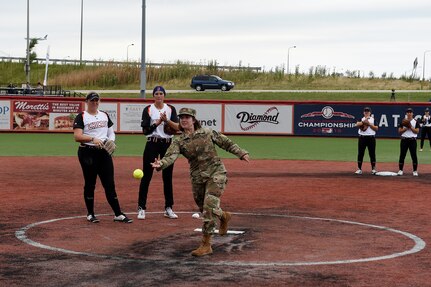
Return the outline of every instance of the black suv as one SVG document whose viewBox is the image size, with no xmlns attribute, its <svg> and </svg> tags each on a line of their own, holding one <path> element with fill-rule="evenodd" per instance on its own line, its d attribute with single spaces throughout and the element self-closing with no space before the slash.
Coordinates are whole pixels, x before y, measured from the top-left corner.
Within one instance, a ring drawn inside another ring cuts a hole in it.
<svg viewBox="0 0 431 287">
<path fill-rule="evenodd" d="M 203 91 L 206 89 L 220 89 L 223 91 L 228 91 L 233 88 L 234 88 L 234 82 L 228 81 L 221 78 L 215 75 L 198 75 L 193 77 L 190 86 L 197 91 Z"/>
</svg>

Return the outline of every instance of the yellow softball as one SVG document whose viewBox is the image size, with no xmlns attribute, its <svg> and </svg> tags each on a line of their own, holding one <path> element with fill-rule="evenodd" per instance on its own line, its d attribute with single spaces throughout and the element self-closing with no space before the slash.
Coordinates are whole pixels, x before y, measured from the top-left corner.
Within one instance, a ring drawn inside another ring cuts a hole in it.
<svg viewBox="0 0 431 287">
<path fill-rule="evenodd" d="M 133 172 L 133 177 L 136 179 L 140 179 L 142 178 L 144 174 L 142 170 L 140 169 L 135 169 Z"/>
</svg>

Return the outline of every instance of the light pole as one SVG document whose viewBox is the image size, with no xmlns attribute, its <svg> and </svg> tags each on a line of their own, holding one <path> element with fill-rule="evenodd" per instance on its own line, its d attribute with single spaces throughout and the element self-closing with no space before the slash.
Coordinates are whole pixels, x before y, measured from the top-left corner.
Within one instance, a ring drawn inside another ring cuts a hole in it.
<svg viewBox="0 0 431 287">
<path fill-rule="evenodd" d="M 295 48 L 296 48 L 296 44 L 295 46 L 292 46 L 288 48 L 287 59 L 287 61 L 286 74 L 289 75 L 289 65 L 290 53 L 290 49 Z"/>
<path fill-rule="evenodd" d="M 80 65 L 82 65 L 82 47 L 83 31 L 83 0 L 81 0 L 81 22 L 80 39 Z"/>
<path fill-rule="evenodd" d="M 29 0 L 27 0 L 27 36 L 26 41 L 27 39 L 26 46 L 26 60 L 25 67 L 26 81 L 29 82 L 30 82 L 30 54 L 29 47 L 30 43 L 29 28 Z"/>
<path fill-rule="evenodd" d="M 425 80 L 425 63 L 426 65 L 425 59 L 426 53 L 431 52 L 431 50 L 426 50 L 425 52 L 424 50 L 423 63 L 423 83 Z"/>
<path fill-rule="evenodd" d="M 130 61 L 127 59 L 129 59 L 128 54 L 128 50 L 130 46 L 134 46 L 134 43 L 130 44 L 127 46 L 127 53 L 126 62 Z"/>
<path fill-rule="evenodd" d="M 145 98 L 146 80 L 146 73 L 145 52 L 145 30 L 146 24 L 145 26 L 146 12 L 146 0 L 142 0 L 142 29 L 141 34 L 142 32 L 141 41 L 141 60 L 140 81 L 140 96 L 141 98 Z"/>
</svg>

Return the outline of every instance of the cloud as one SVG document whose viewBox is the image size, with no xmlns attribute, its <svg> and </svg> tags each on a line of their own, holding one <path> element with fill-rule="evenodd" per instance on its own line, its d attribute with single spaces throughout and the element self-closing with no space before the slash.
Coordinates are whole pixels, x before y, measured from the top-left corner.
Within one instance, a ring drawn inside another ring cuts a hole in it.
<svg viewBox="0 0 431 287">
<path fill-rule="evenodd" d="M 419 0 L 404 1 L 396 0 L 351 0 L 347 1 L 337 0 L 326 1 L 310 0 L 301 1 L 285 0 L 222 0 L 218 1 L 198 0 L 146 0 L 146 59 L 153 62 L 173 62 L 179 59 L 197 62 L 215 59 L 224 64 L 235 65 L 241 62 L 252 66 L 285 67 L 288 47 L 296 45 L 297 49 L 291 50 L 290 67 L 299 65 L 304 72 L 311 66 L 321 65 L 342 70 L 360 70 L 366 74 L 370 71 L 380 74 L 384 72 L 393 72 L 398 75 L 411 73 L 414 57 L 420 58 L 418 69 L 422 68 L 423 51 L 431 49 L 431 39 L 427 36 L 431 21 L 431 1 Z M 141 53 L 142 0 L 84 0 L 83 59 L 106 59 L 125 60 L 127 47 L 131 43 L 136 44 L 129 48 L 129 58 L 139 61 Z M 48 40 L 40 42 L 35 51 L 44 55 L 47 45 L 51 45 L 51 56 L 61 58 L 67 56 L 77 59 L 79 55 L 80 43 L 80 0 L 39 0 L 30 2 L 31 37 L 40 37 L 49 33 Z M 26 18 L 26 3 L 22 1 L 5 1 L 3 11 L 7 11 L 0 19 L 2 27 L 2 41 L 1 52 L 15 56 L 25 56 Z"/>
</svg>

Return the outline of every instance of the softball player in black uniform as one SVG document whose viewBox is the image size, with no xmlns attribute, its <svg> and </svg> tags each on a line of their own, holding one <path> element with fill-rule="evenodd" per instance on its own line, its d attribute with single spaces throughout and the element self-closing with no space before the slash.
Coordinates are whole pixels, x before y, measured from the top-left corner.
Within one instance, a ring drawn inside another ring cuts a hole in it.
<svg viewBox="0 0 431 287">
<path fill-rule="evenodd" d="M 168 125 L 172 131 L 178 130 L 178 118 L 176 110 L 174 106 L 164 103 L 166 92 L 162 86 L 156 86 L 153 90 L 154 103 L 145 107 L 142 114 L 141 125 L 144 134 L 147 138 L 147 142 L 145 146 L 143 157 L 143 167 L 144 175 L 140 182 L 138 204 L 138 219 L 145 219 L 145 215 L 148 192 L 153 173 L 153 169 L 151 163 L 158 157 L 162 158 L 170 145 L 173 135 L 168 133 L 166 129 Z M 165 200 L 165 211 L 164 216 L 171 219 L 177 219 L 178 217 L 172 209 L 174 203 L 173 194 L 173 185 L 172 181 L 173 169 L 173 165 L 162 172 L 164 194 Z"/>
<path fill-rule="evenodd" d="M 426 108 L 422 117 L 420 121 L 421 127 L 421 136 L 420 147 L 420 151 L 423 151 L 424 143 L 427 136 L 430 144 L 430 149 L 431 147 L 431 118 L 429 108 Z"/>
<path fill-rule="evenodd" d="M 419 130 L 420 125 L 413 117 L 413 111 L 410 107 L 406 111 L 406 117 L 399 126 L 398 131 L 401 135 L 400 149 L 399 164 L 399 168 L 398 175 L 402 177 L 403 173 L 404 162 L 408 149 L 412 158 L 413 168 L 413 176 L 418 176 L 417 167 L 418 169 L 417 146 L 417 141 L 416 141 Z"/>
<path fill-rule="evenodd" d="M 355 124 L 358 128 L 358 132 L 359 136 L 358 141 L 358 153 L 357 160 L 358 170 L 354 173 L 360 175 L 362 174 L 362 167 L 363 159 L 365 152 L 366 148 L 368 148 L 370 159 L 371 164 L 372 174 L 376 174 L 376 144 L 375 135 L 378 128 L 374 123 L 374 119 L 371 115 L 371 110 L 369 107 L 365 107 L 363 111 L 364 116 Z"/>
<path fill-rule="evenodd" d="M 113 124 L 108 114 L 102 111 L 98 110 L 100 97 L 97 93 L 93 92 L 87 95 L 86 100 L 87 109 L 76 116 L 74 123 L 74 135 L 75 141 L 79 142 L 78 157 L 83 173 L 85 183 L 84 188 L 84 198 L 87 210 L 87 220 L 92 223 L 99 222 L 94 213 L 94 194 L 97 177 L 98 175 L 104 188 L 107 200 L 115 214 L 114 221 L 121 222 L 130 223 L 134 220 L 129 219 L 121 210 L 115 189 L 114 174 L 114 168 L 111 155 L 103 148 L 104 141 L 108 140 L 115 140 L 115 134 L 113 128 Z"/>
</svg>

